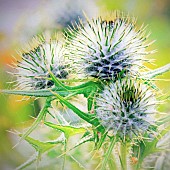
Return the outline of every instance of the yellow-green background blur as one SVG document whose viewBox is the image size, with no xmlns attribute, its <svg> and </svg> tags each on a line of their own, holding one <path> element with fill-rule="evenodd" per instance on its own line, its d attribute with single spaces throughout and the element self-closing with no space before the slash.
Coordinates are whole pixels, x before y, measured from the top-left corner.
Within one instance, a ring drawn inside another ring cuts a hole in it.
<svg viewBox="0 0 170 170">
<path fill-rule="evenodd" d="M 22 36 L 25 36 L 24 39 L 29 40 L 30 38 L 25 30 L 33 31 L 35 28 L 35 32 L 41 32 L 41 25 L 38 25 L 39 21 L 34 21 L 34 15 L 37 15 L 36 10 L 42 10 L 46 4 L 52 1 L 42 1 L 38 0 L 34 1 L 33 0 L 28 2 L 27 1 L 17 0 L 14 1 L 10 0 L 0 0 L 0 89 L 4 89 L 12 87 L 6 82 L 13 80 L 13 76 L 8 74 L 7 71 L 11 71 L 8 65 L 13 61 L 12 55 L 17 56 L 16 51 L 21 44 L 18 40 L 21 31 Z M 139 26 L 143 23 L 148 26 L 146 30 L 151 31 L 150 41 L 155 40 L 157 41 L 149 48 L 152 50 L 157 49 L 158 52 L 147 57 L 150 58 L 155 59 L 155 65 L 147 65 L 151 68 L 156 68 L 164 65 L 170 62 L 170 0 L 99 0 L 95 1 L 97 5 L 100 9 L 113 10 L 121 10 L 128 13 L 133 16 L 137 17 L 137 22 Z M 23 162 L 22 158 L 18 152 L 14 149 L 12 149 L 14 142 L 12 142 L 11 133 L 8 132 L 9 130 L 14 129 L 25 127 L 25 123 L 29 122 L 31 116 L 36 116 L 38 112 L 39 108 L 38 103 L 31 100 L 27 100 L 23 101 L 22 97 L 18 96 L 11 96 L 0 94 L 0 169 L 5 170 L 9 170 Z M 170 79 L 170 73 L 167 73 L 162 76 L 159 76 L 158 79 L 164 79 L 157 82 L 158 87 L 162 90 L 163 93 L 170 95 L 170 81 L 167 80 Z M 163 112 L 170 113 L 170 104 L 167 100 L 162 106 L 158 109 Z M 48 30 L 48 23 L 46 26 L 46 20 L 44 17 L 44 24 Z M 27 19 L 27 23 L 22 25 L 25 21 Z M 30 13 L 32 9 L 34 12 Z M 63 0 L 63 4 L 65 1 Z"/>
</svg>

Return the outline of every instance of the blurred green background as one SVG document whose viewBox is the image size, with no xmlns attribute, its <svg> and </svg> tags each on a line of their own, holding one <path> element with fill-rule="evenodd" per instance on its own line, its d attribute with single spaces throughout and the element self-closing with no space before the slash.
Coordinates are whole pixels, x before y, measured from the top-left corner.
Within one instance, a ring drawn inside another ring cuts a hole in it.
<svg viewBox="0 0 170 170">
<path fill-rule="evenodd" d="M 57 22 L 58 21 L 66 19 L 68 21 L 72 19 L 72 15 L 75 11 L 71 6 L 75 3 L 74 0 L 53 1 L 53 0 L 44 1 L 36 0 L 38 1 L 29 0 L 31 1 L 14 0 L 16 1 L 8 0 L 0 0 L 0 89 L 10 89 L 11 85 L 6 82 L 14 80 L 13 76 L 7 73 L 7 72 L 12 70 L 8 65 L 13 62 L 12 56 L 18 57 L 16 50 L 24 43 L 30 40 L 32 36 L 47 30 L 60 30 L 63 26 L 60 22 L 59 26 Z M 149 48 L 152 50 L 157 49 L 158 52 L 147 57 L 155 60 L 154 65 L 148 65 L 149 68 L 155 68 L 170 63 L 170 0 L 98 0 L 89 2 L 80 1 L 78 2 L 82 5 L 76 6 L 80 11 L 85 10 L 87 14 L 93 15 L 97 10 L 121 10 L 133 16 L 137 17 L 137 23 L 139 26 L 143 23 L 148 26 L 146 30 L 151 31 L 150 41 L 155 40 L 157 41 Z M 16 142 L 13 139 L 13 134 L 9 132 L 12 129 L 21 129 L 29 123 L 31 116 L 37 117 L 36 116 L 40 107 L 38 102 L 33 100 L 23 100 L 23 98 L 19 96 L 11 96 L 0 94 L 0 170 L 8 170 L 13 169 L 25 160 L 17 149 L 12 149 Z M 170 73 L 167 73 L 162 76 L 159 76 L 158 79 L 163 79 L 156 82 L 156 83 L 163 93 L 170 95 Z M 170 113 L 170 105 L 167 101 L 158 109 L 163 112 Z"/>
</svg>

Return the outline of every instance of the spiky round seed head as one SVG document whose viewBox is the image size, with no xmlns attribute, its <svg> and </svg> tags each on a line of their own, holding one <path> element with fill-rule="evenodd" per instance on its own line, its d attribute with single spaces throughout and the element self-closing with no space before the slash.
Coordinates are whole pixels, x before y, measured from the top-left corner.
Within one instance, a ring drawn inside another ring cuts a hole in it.
<svg viewBox="0 0 170 170">
<path fill-rule="evenodd" d="M 105 127 L 107 131 L 111 131 L 115 136 L 116 134 L 123 139 L 128 138 L 132 138 L 134 135 L 139 136 L 148 130 L 150 126 L 154 124 L 154 119 L 153 114 L 156 113 L 156 100 L 152 91 L 145 85 L 135 80 L 125 78 L 121 80 L 117 80 L 115 83 L 111 83 L 104 88 L 103 92 L 99 94 L 99 95 L 96 99 L 96 115 L 101 122 L 101 124 Z"/>
<path fill-rule="evenodd" d="M 16 66 L 16 71 L 15 75 L 17 76 L 17 86 L 22 89 L 43 89 L 52 87 L 54 85 L 53 81 L 48 78 L 50 78 L 49 69 L 57 78 L 64 79 L 68 76 L 68 71 L 67 66 L 64 60 L 64 48 L 61 43 L 55 40 L 53 42 L 52 40 L 48 42 L 44 39 L 40 39 L 36 37 L 36 38 L 33 39 L 32 43 L 25 48 L 21 53 L 22 61 L 18 61 L 18 63 Z"/>
<path fill-rule="evenodd" d="M 68 30 L 71 35 L 70 39 L 68 36 L 68 49 L 69 53 L 68 55 L 72 61 L 76 72 L 80 72 L 84 74 L 88 77 L 90 76 L 104 80 L 113 79 L 117 75 L 123 72 L 125 73 L 130 72 L 135 74 L 138 69 L 142 67 L 142 63 L 146 60 L 145 57 L 149 52 L 146 51 L 146 48 L 149 44 L 146 43 L 147 36 L 145 36 L 145 28 L 142 26 L 138 31 L 135 27 L 135 24 L 133 20 L 120 14 L 115 13 L 110 15 L 110 17 L 102 16 L 92 19 L 87 19 L 86 25 L 81 22 L 78 26 L 78 31 L 74 30 Z"/>
</svg>

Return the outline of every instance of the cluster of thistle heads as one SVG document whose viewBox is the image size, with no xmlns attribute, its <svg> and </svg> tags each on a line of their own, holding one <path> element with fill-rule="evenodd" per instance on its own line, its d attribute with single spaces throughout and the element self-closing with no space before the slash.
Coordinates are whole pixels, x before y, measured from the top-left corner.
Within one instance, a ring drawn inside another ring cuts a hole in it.
<svg viewBox="0 0 170 170">
<path fill-rule="evenodd" d="M 113 135 L 117 135 L 123 139 L 141 135 L 147 131 L 150 131 L 150 126 L 154 124 L 154 113 L 156 113 L 156 103 L 155 95 L 152 89 L 140 79 L 140 75 L 147 69 L 143 64 L 150 61 L 146 59 L 146 56 L 154 51 L 147 51 L 147 47 L 152 43 L 147 41 L 148 36 L 143 25 L 139 28 L 136 27 L 135 19 L 129 17 L 115 11 L 114 13 L 102 15 L 91 19 L 86 16 L 86 21 L 81 20 L 69 28 L 65 31 L 63 41 L 55 39 L 46 40 L 45 38 L 35 38 L 31 44 L 21 53 L 22 61 L 18 61 L 16 66 L 17 86 L 23 89 L 35 90 L 52 88 L 54 84 L 50 77 L 49 70 L 59 79 L 80 78 L 92 78 L 92 80 L 99 81 L 104 85 L 102 91 L 95 96 L 94 113 L 99 120 L 101 124 L 107 131 Z"/>
</svg>

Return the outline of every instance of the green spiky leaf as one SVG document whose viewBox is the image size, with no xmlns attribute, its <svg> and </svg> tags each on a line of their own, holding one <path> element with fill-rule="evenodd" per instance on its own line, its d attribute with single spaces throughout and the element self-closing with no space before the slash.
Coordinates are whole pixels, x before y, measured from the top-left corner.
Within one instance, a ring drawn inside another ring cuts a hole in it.
<svg viewBox="0 0 170 170">
<path fill-rule="evenodd" d="M 27 90 L 29 91 L 25 90 L 2 90 L 0 91 L 1 93 L 10 94 L 18 95 L 36 97 L 48 97 L 53 96 L 55 95 L 51 92 L 54 91 L 62 96 L 66 96 L 70 93 L 69 92 L 64 90 L 61 88 L 52 88 L 54 89 L 50 89 L 36 90 Z"/>
<path fill-rule="evenodd" d="M 60 125 L 54 124 L 50 122 L 45 122 L 44 124 L 54 129 L 61 131 L 65 134 L 66 138 L 67 138 L 74 135 L 86 132 L 88 130 L 86 128 L 82 127 L 76 127 L 70 126 Z"/>
<path fill-rule="evenodd" d="M 59 144 L 64 144 L 65 140 L 66 139 L 62 136 L 60 136 L 57 140 L 53 141 L 45 142 L 40 141 L 27 136 L 26 138 L 25 136 L 25 140 L 36 150 L 36 153 L 33 155 L 25 162 L 16 168 L 16 170 L 20 170 L 25 168 L 32 164 L 33 163 L 37 160 L 38 160 L 40 156 L 46 152 L 51 150 L 53 148 Z M 23 136 L 21 135 L 23 134 L 19 135 L 19 136 Z"/>
<path fill-rule="evenodd" d="M 38 140 L 32 138 L 28 136 L 24 139 L 40 154 L 41 154 L 51 149 L 56 146 L 56 145 L 60 143 L 64 143 L 65 138 L 64 140 L 64 138 L 60 138 L 59 136 L 58 140 L 50 142 L 42 142 Z"/>
<path fill-rule="evenodd" d="M 154 153 L 162 151 L 162 149 L 157 148 L 157 145 L 160 139 L 168 132 L 169 132 L 170 128 L 170 126 L 167 127 L 160 132 L 161 133 L 157 135 L 152 141 L 148 141 L 147 139 L 142 141 L 139 141 L 138 144 L 139 145 L 133 146 L 133 149 L 134 153 L 133 151 L 134 156 L 136 156 L 138 158 L 138 162 L 136 166 L 136 170 L 140 169 L 142 163 L 144 159 L 145 158 L 149 155 Z"/>
</svg>

